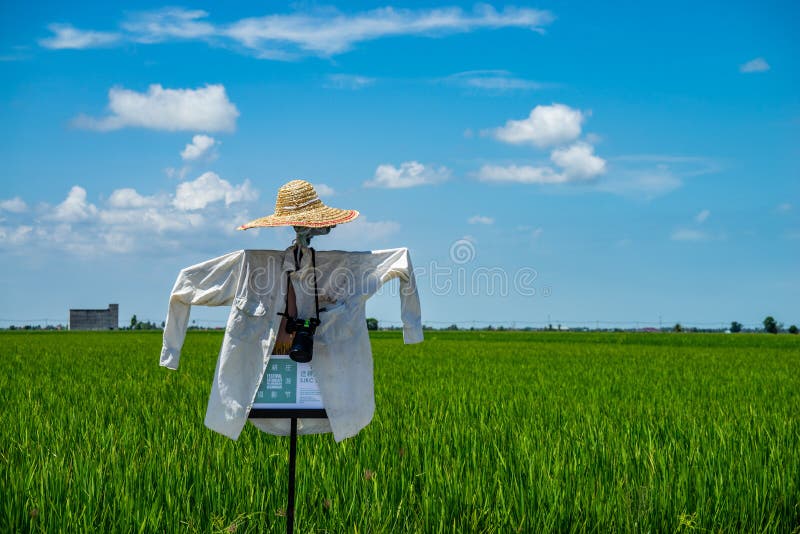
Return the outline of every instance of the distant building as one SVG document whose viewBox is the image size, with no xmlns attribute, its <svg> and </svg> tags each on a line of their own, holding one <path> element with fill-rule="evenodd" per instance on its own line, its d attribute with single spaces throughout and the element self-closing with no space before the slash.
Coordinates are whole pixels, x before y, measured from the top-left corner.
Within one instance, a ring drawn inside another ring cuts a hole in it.
<svg viewBox="0 0 800 534">
<path fill-rule="evenodd" d="M 119 325 L 118 308 L 118 304 L 109 304 L 108 309 L 70 309 L 69 318 L 69 330 L 117 330 Z"/>
</svg>

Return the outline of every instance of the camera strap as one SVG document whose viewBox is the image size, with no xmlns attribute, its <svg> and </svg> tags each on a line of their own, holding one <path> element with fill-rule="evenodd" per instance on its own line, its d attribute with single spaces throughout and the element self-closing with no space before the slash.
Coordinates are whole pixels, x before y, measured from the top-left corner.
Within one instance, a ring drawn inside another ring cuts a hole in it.
<svg viewBox="0 0 800 534">
<path fill-rule="evenodd" d="M 320 317 L 319 296 L 317 280 L 317 274 L 315 260 L 315 251 L 313 247 L 308 247 L 311 253 L 312 268 L 314 280 L 314 289 L 315 307 L 316 319 L 319 324 Z M 291 281 L 290 276 L 293 271 L 287 271 L 287 286 L 285 306 L 284 312 L 281 315 L 288 317 L 289 289 L 291 286 Z M 294 250 L 295 266 L 299 268 L 302 257 L 302 253 L 299 246 L 296 246 Z"/>
</svg>

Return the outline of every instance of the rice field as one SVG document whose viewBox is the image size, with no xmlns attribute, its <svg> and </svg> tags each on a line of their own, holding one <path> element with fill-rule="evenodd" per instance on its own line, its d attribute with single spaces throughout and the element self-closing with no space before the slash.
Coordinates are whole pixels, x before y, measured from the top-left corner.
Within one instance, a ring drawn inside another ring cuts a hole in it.
<svg viewBox="0 0 800 534">
<path fill-rule="evenodd" d="M 296 532 L 673 532 L 677 531 L 800 532 L 800 336 L 778 335 L 473 332 L 427 332 L 424 344 L 404 346 L 398 332 L 373 333 L 377 411 L 373 422 L 356 437 L 336 445 L 331 436 L 300 436 L 298 446 Z M 3 332 L 0 343 L 0 532 L 284 532 L 289 439 L 266 435 L 249 424 L 236 442 L 205 429 L 203 419 L 221 333 L 190 332 L 177 373 L 158 367 L 160 333 Z"/>
</svg>

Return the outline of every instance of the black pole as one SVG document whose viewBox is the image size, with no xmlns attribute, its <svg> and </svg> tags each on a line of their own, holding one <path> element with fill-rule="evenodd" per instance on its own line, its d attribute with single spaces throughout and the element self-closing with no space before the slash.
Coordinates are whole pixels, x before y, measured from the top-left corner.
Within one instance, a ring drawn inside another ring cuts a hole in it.
<svg viewBox="0 0 800 534">
<path fill-rule="evenodd" d="M 287 522 L 287 526 L 286 530 L 288 534 L 293 534 L 295 497 L 295 479 L 296 457 L 297 433 L 297 418 L 291 417 L 291 424 L 289 466 L 288 498 L 287 513 L 286 511 Z"/>
</svg>

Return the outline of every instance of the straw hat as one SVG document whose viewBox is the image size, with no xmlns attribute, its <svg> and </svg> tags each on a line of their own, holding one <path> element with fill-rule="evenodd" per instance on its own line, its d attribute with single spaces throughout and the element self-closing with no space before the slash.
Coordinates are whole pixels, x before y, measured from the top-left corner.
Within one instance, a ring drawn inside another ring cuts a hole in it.
<svg viewBox="0 0 800 534">
<path fill-rule="evenodd" d="M 239 231 L 259 227 L 288 226 L 319 227 L 327 227 L 352 221 L 359 215 L 359 211 L 340 209 L 329 207 L 322 203 L 313 187 L 309 182 L 302 180 L 292 180 L 279 188 L 277 196 L 274 214 L 251 221 L 238 227 Z"/>
</svg>

